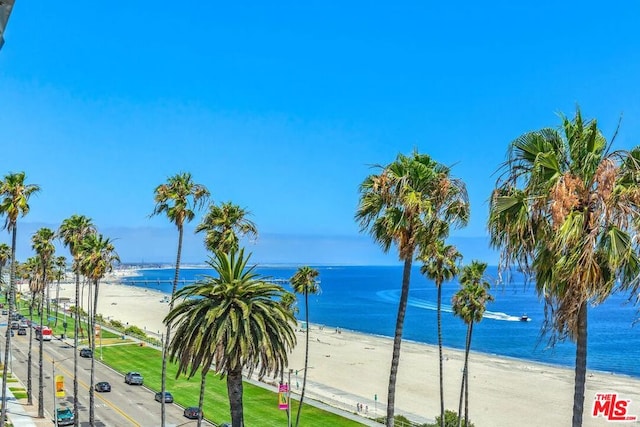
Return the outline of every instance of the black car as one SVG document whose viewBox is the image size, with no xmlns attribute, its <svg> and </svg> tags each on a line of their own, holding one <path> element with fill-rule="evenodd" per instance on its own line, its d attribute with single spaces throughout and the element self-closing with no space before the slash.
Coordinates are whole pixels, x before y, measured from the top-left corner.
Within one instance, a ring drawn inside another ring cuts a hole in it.
<svg viewBox="0 0 640 427">
<path fill-rule="evenodd" d="M 199 407 L 186 407 L 184 411 L 184 416 L 189 419 L 198 419 L 200 415 L 200 411 Z M 204 415 L 201 416 L 204 417 Z"/>
<path fill-rule="evenodd" d="M 92 356 L 92 350 L 89 348 L 82 348 L 80 351 L 80 356 L 86 358 L 91 358 Z"/>
<path fill-rule="evenodd" d="M 125 376 L 125 383 L 132 385 L 143 385 L 143 376 L 140 374 L 136 372 L 128 372 Z"/>
<path fill-rule="evenodd" d="M 105 381 L 103 381 L 95 384 L 95 391 L 102 392 L 109 392 L 111 391 L 111 387 L 109 383 Z"/>
<path fill-rule="evenodd" d="M 171 393 L 166 391 L 164 393 L 164 402 L 167 403 L 173 403 L 173 397 Z M 163 393 L 159 392 L 155 394 L 155 399 L 156 401 L 161 402 L 162 400 L 162 394 Z"/>
<path fill-rule="evenodd" d="M 26 328 L 19 328 L 18 331 L 18 335 L 27 335 L 27 331 Z"/>
</svg>

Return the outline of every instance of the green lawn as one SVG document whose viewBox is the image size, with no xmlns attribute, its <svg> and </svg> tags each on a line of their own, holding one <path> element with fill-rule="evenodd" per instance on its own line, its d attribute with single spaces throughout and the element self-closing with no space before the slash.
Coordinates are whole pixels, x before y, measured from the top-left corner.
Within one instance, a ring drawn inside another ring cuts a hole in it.
<svg viewBox="0 0 640 427">
<path fill-rule="evenodd" d="M 146 386 L 154 390 L 159 391 L 161 387 L 161 353 L 156 349 L 132 344 L 107 347 L 103 347 L 103 361 L 119 372 L 137 371 L 143 375 Z M 245 424 L 252 425 L 281 427 L 287 424 L 286 411 L 278 410 L 276 393 L 248 383 L 244 383 L 243 401 Z M 229 405 L 226 388 L 226 379 L 222 380 L 216 375 L 209 373 L 207 379 L 207 385 L 205 394 L 204 413 L 207 418 L 217 423 L 230 421 Z M 184 406 L 197 406 L 199 397 L 200 377 L 199 373 L 190 380 L 183 376 L 176 380 L 177 365 L 169 364 L 167 368 L 167 390 L 172 393 L 176 402 Z M 305 404 L 301 414 L 300 425 L 340 426 L 358 426 L 362 424 L 316 408 Z M 297 409 L 297 402 L 293 401 L 293 412 L 294 416 Z"/>
</svg>

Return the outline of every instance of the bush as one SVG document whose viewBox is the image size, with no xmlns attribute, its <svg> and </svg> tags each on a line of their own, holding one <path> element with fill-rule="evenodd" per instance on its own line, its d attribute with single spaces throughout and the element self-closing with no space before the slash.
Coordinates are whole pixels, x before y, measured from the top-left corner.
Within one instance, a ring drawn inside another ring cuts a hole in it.
<svg viewBox="0 0 640 427">
<path fill-rule="evenodd" d="M 458 416 L 456 412 L 449 410 L 445 410 L 445 427 L 458 427 Z M 438 415 L 434 424 L 425 424 L 421 427 L 440 427 L 440 416 Z M 459 424 L 463 427 L 475 427 L 473 423 L 470 422 L 466 425 L 463 418 Z"/>
<path fill-rule="evenodd" d="M 146 338 L 146 333 L 138 327 L 134 325 L 132 325 L 127 327 L 124 331 L 126 334 L 138 337 L 141 337 Z"/>
<path fill-rule="evenodd" d="M 123 330 L 124 327 L 121 321 L 114 319 L 110 321 L 110 325 L 114 328 L 118 330 Z"/>
</svg>

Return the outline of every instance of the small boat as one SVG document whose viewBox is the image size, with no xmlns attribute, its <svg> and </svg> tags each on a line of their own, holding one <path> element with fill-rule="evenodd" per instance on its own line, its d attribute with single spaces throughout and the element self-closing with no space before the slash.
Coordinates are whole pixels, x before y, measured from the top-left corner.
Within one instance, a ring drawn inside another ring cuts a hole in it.
<svg viewBox="0 0 640 427">
<path fill-rule="evenodd" d="M 528 316 L 525 314 L 523 314 L 520 318 L 519 320 L 525 322 L 529 320 Z"/>
</svg>

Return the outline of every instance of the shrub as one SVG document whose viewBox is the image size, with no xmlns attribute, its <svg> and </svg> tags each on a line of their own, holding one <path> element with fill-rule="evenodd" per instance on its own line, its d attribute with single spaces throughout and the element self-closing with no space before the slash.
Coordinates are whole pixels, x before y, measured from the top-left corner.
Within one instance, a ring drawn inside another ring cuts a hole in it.
<svg viewBox="0 0 640 427">
<path fill-rule="evenodd" d="M 134 325 L 130 325 L 123 331 L 127 334 L 138 337 L 145 337 L 146 339 L 146 333 L 138 327 Z"/>
<path fill-rule="evenodd" d="M 110 325 L 116 329 L 121 330 L 123 330 L 124 327 L 121 321 L 114 319 L 110 321 Z"/>
<path fill-rule="evenodd" d="M 458 416 L 456 412 L 449 410 L 445 410 L 445 427 L 458 427 Z M 425 424 L 421 427 L 440 427 L 440 418 L 439 414 L 436 418 L 436 422 L 432 424 Z M 463 418 L 459 424 L 463 427 L 475 427 L 471 421 L 466 425 Z"/>
</svg>

